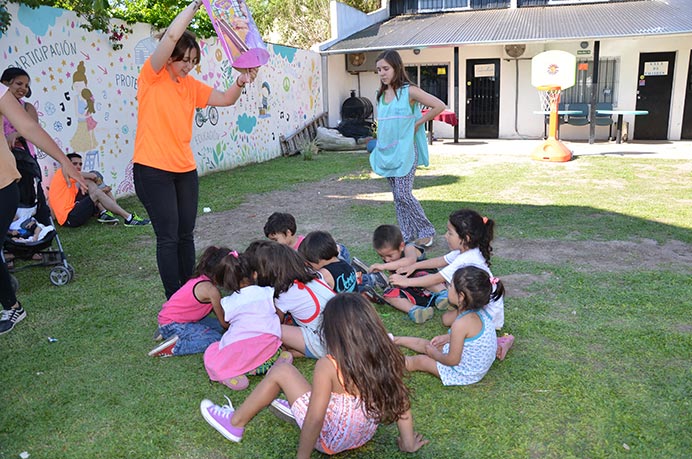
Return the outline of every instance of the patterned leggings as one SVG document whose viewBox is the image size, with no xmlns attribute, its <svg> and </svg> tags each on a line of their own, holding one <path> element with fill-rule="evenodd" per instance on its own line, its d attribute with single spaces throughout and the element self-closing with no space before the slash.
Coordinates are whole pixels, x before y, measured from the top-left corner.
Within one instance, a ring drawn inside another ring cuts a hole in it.
<svg viewBox="0 0 692 459">
<path fill-rule="evenodd" d="M 412 194 L 413 186 L 417 164 L 418 155 L 416 150 L 416 158 L 412 168 L 406 176 L 400 177 L 389 177 L 387 178 L 393 193 L 395 208 L 398 224 L 402 232 L 404 240 L 408 242 L 420 238 L 435 236 L 435 228 L 427 218 L 423 209 L 419 202 Z"/>
</svg>

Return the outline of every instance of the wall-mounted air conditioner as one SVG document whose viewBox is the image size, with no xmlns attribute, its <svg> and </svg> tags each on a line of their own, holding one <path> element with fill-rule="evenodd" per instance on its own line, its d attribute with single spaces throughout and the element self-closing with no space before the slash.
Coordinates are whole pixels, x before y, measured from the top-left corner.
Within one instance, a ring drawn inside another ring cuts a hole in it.
<svg viewBox="0 0 692 459">
<path fill-rule="evenodd" d="M 351 73 L 368 72 L 376 72 L 376 59 L 380 52 L 369 52 L 351 53 L 345 55 L 346 61 L 346 70 Z"/>
</svg>

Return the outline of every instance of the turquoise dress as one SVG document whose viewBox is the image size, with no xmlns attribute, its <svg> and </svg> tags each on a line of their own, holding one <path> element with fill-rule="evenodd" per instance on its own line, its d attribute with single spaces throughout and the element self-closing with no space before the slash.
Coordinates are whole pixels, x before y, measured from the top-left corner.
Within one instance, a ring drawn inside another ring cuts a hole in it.
<svg viewBox="0 0 692 459">
<path fill-rule="evenodd" d="M 476 313 L 482 322 L 482 329 L 476 336 L 465 339 L 461 359 L 457 365 L 449 366 L 436 362 L 442 383 L 446 386 L 474 384 L 482 379 L 490 368 L 496 357 L 497 345 L 497 336 L 492 320 L 488 313 L 482 309 L 477 311 L 463 311 L 456 320 L 470 313 Z M 443 346 L 442 353 L 447 354 L 449 350 L 449 342 Z"/>
<path fill-rule="evenodd" d="M 407 175 L 414 166 L 416 159 L 416 150 L 418 154 L 418 165 L 429 166 L 428 150 L 424 126 L 419 126 L 414 135 L 414 125 L 422 116 L 421 110 L 418 103 L 411 105 L 409 97 L 409 85 L 405 85 L 397 90 L 395 98 L 387 104 L 384 100 L 384 93 L 378 101 L 377 128 L 377 144 L 370 156 L 370 161 L 373 171 L 382 177 L 402 177 Z"/>
</svg>

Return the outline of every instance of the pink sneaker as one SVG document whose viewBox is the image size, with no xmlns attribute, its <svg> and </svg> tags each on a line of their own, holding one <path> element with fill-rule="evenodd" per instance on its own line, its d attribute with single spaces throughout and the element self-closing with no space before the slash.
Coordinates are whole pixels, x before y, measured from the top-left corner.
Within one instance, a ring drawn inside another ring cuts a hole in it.
<svg viewBox="0 0 692 459">
<path fill-rule="evenodd" d="M 249 379 L 244 375 L 238 376 L 221 381 L 220 382 L 231 389 L 237 391 L 246 389 L 249 385 Z"/>
<path fill-rule="evenodd" d="M 154 357 L 169 357 L 174 355 L 174 350 L 175 346 L 179 339 L 178 335 L 174 335 L 174 336 L 165 341 L 161 344 L 150 351 L 147 355 Z"/>
<path fill-rule="evenodd" d="M 232 405 L 227 397 L 228 405 L 221 406 L 217 405 L 205 398 L 200 404 L 200 411 L 206 422 L 209 424 L 226 438 L 234 442 L 240 442 L 243 436 L 244 428 L 235 427 L 231 425 L 231 420 L 233 416 L 234 412 Z"/>
<path fill-rule="evenodd" d="M 512 347 L 514 340 L 514 335 L 505 334 L 504 336 L 497 338 L 497 347 L 496 358 L 503 361 L 508 351 Z"/>
</svg>

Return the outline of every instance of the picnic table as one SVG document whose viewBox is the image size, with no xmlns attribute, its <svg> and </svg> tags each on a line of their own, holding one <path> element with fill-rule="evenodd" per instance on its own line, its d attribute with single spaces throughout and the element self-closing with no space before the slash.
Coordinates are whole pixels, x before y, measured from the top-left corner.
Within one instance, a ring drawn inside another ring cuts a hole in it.
<svg viewBox="0 0 692 459">
<path fill-rule="evenodd" d="M 428 142 L 431 146 L 433 143 L 433 120 L 440 121 L 455 127 L 458 123 L 457 115 L 453 111 L 445 109 L 440 113 L 432 119 L 428 121 Z M 425 115 L 428 111 L 428 109 L 423 109 L 421 114 Z"/>
<path fill-rule="evenodd" d="M 625 115 L 639 116 L 642 115 L 647 115 L 650 113 L 646 110 L 623 110 L 613 109 L 611 110 L 596 110 L 596 114 L 611 115 L 617 115 L 616 130 L 617 130 L 616 139 L 616 144 L 621 144 L 622 135 L 623 117 Z"/>
</svg>

